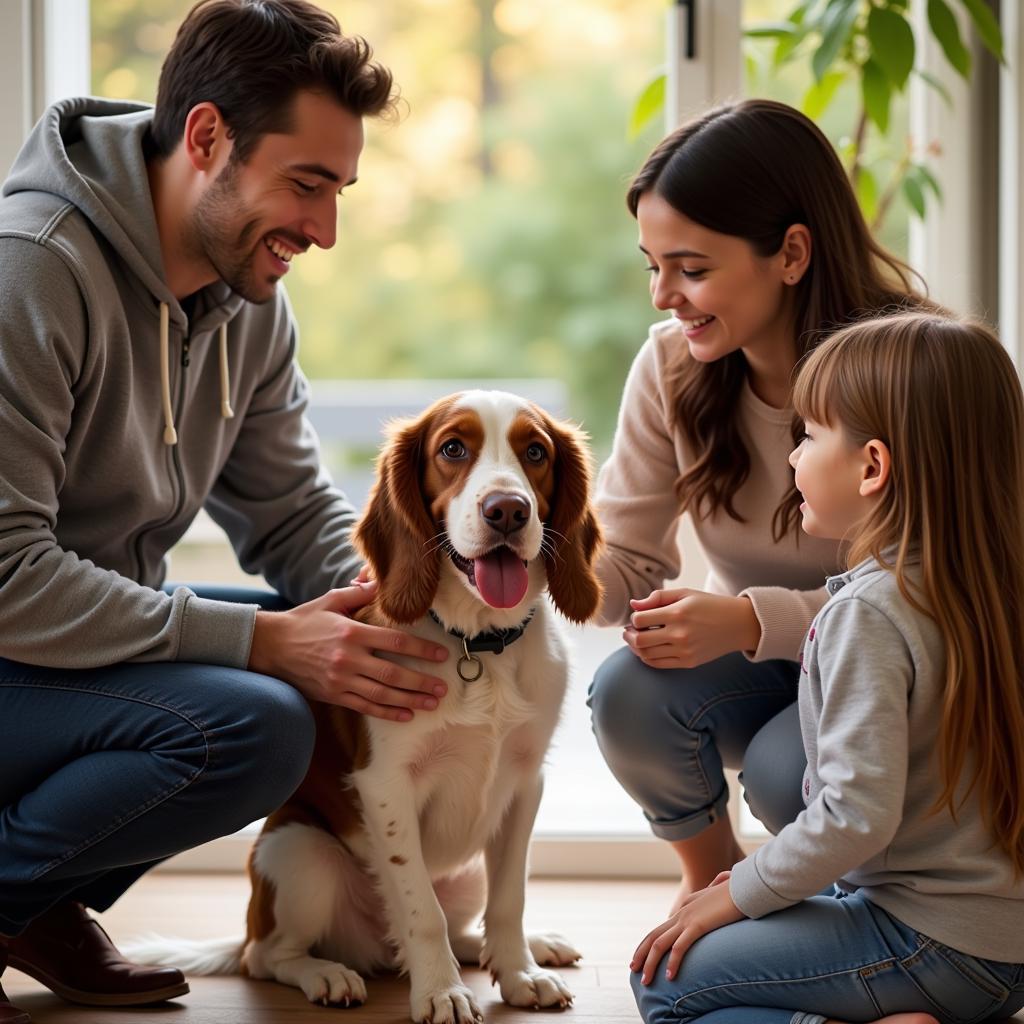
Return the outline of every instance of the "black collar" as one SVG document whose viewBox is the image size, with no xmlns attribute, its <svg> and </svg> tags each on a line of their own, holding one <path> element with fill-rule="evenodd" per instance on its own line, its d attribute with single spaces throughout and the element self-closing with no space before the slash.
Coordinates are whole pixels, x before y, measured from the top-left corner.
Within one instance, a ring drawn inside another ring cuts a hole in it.
<svg viewBox="0 0 1024 1024">
<path fill-rule="evenodd" d="M 520 638 L 524 633 L 535 612 L 534 608 L 519 625 L 479 633 L 471 637 L 467 637 L 461 630 L 453 628 L 447 630 L 448 634 L 462 640 L 466 655 L 485 652 L 490 653 L 501 654 L 507 646 Z M 429 615 L 436 623 L 444 628 L 444 624 L 431 608 Z"/>
</svg>

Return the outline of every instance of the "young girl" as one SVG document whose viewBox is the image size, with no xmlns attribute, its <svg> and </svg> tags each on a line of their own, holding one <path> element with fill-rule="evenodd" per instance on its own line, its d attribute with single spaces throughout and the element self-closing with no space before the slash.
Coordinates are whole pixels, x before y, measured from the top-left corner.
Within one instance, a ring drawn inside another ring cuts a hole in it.
<svg viewBox="0 0 1024 1024">
<path fill-rule="evenodd" d="M 807 761 L 803 812 L 776 837 L 686 903 L 642 941 L 631 962 L 635 993 L 645 1021 L 714 1024 L 822 1024 L 827 1020 L 962 1024 L 1000 1019 L 1024 1007 L 1024 560 L 1024 403 L 1015 368 L 995 337 L 983 327 L 926 314 L 906 313 L 849 326 L 811 353 L 798 376 L 793 401 L 807 432 L 791 456 L 806 533 L 849 542 L 848 571 L 826 581 L 830 598 L 815 618 L 803 646 L 799 709 Z M 835 882 L 833 895 L 814 895 Z"/>
<path fill-rule="evenodd" d="M 627 380 L 612 454 L 600 476 L 596 497 L 607 545 L 598 569 L 607 594 L 600 616 L 606 624 L 626 624 L 626 645 L 599 668 L 591 693 L 594 730 L 602 753 L 619 782 L 641 806 L 655 834 L 673 845 L 682 865 L 681 899 L 742 858 L 725 811 L 728 795 L 722 767 L 744 767 L 744 783 L 753 811 L 775 832 L 799 813 L 803 758 L 795 709 L 798 647 L 826 596 L 820 581 L 840 566 L 839 546 L 831 539 L 800 537 L 797 495 L 785 459 L 799 430 L 789 401 L 793 371 L 798 359 L 831 331 L 865 312 L 922 305 L 907 269 L 873 242 L 836 152 L 815 124 L 794 108 L 764 99 L 715 109 L 667 137 L 650 156 L 630 187 L 627 203 L 636 218 L 654 306 L 671 316 L 652 328 Z M 703 590 L 661 589 L 679 573 L 678 524 L 689 513 L 711 571 Z"/>
</svg>

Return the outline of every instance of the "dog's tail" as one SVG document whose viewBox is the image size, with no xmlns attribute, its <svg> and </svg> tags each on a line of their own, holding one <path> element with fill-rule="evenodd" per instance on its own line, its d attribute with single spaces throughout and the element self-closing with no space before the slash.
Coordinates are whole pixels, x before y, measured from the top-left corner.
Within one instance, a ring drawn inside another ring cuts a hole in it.
<svg viewBox="0 0 1024 1024">
<path fill-rule="evenodd" d="M 164 937 L 153 933 L 147 933 L 122 946 L 122 951 L 127 959 L 140 964 L 175 967 L 187 974 L 199 975 L 239 974 L 245 939 L 238 936 L 204 940 L 190 940 Z"/>
</svg>

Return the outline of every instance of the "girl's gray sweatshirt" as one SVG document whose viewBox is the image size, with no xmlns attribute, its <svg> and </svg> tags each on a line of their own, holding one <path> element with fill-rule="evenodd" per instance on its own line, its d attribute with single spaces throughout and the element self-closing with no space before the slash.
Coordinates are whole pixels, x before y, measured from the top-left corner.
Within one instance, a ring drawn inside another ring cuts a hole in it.
<svg viewBox="0 0 1024 1024">
<path fill-rule="evenodd" d="M 164 594 L 165 556 L 203 506 L 226 531 L 245 571 L 259 574 L 292 603 L 308 600 L 353 577 L 360 563 L 349 541 L 355 511 L 321 469 L 317 441 L 304 415 L 309 388 L 296 363 L 296 330 L 283 288 L 266 305 L 249 304 L 219 282 L 198 293 L 191 322 L 166 285 L 143 149 L 152 110 L 139 104 L 80 98 L 63 101 L 48 109 L 24 145 L 0 197 L 0 657 L 50 667 L 89 668 L 124 661 L 183 660 L 246 667 L 257 607 L 201 599 L 184 587 Z M 166 317 L 162 355 L 161 310 Z"/>
<path fill-rule="evenodd" d="M 815 619 L 803 647 L 799 697 L 801 726 L 808 763 L 804 780 L 805 810 L 776 836 L 734 868 L 729 883 L 733 901 L 748 917 L 757 918 L 811 897 L 834 882 L 845 892 L 857 891 L 925 936 L 975 957 L 1024 964 L 1024 878 L 1015 878 L 1010 858 L 996 845 L 982 817 L 976 793 L 967 794 L 966 779 L 960 782 L 956 820 L 945 809 L 932 813 L 941 792 L 938 745 L 943 705 L 945 657 L 941 635 L 934 620 L 913 608 L 901 594 L 895 575 L 870 559 L 844 574 L 827 579 L 830 598 Z M 974 765 L 968 756 L 967 778 Z"/>
</svg>

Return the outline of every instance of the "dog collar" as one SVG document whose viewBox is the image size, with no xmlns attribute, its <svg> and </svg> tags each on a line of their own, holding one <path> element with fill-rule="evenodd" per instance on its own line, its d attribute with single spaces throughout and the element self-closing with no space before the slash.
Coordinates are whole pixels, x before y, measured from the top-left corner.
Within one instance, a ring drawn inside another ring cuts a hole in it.
<svg viewBox="0 0 1024 1024">
<path fill-rule="evenodd" d="M 507 646 L 520 638 L 524 633 L 535 612 L 534 608 L 519 625 L 479 633 L 469 638 L 462 630 L 454 628 L 447 629 L 448 634 L 462 640 L 463 653 L 457 664 L 458 675 L 465 681 L 474 681 L 480 678 L 483 671 L 483 662 L 473 655 L 481 653 L 501 654 Z M 440 627 L 445 628 L 444 624 L 431 608 L 429 615 Z"/>
</svg>

